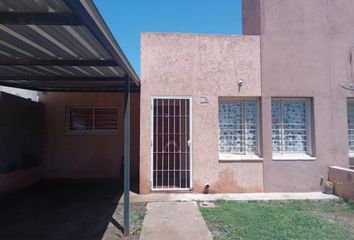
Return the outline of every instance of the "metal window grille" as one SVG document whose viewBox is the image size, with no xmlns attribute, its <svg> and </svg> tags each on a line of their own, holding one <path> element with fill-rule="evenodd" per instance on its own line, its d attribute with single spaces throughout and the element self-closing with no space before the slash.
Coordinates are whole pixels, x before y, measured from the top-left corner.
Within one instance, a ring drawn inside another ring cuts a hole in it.
<svg viewBox="0 0 354 240">
<path fill-rule="evenodd" d="M 153 130 L 152 161 L 152 184 L 153 190 L 186 190 L 191 188 L 191 156 L 190 152 L 191 144 L 191 137 L 190 133 L 191 129 L 190 122 L 191 117 L 190 108 L 190 99 L 178 98 L 153 98 Z"/>
<path fill-rule="evenodd" d="M 96 132 L 118 131 L 118 108 L 88 108 L 82 107 L 84 108 L 68 108 L 68 130 L 71 132 L 93 132 L 98 131 Z"/>
<path fill-rule="evenodd" d="M 278 154 L 298 153 L 302 153 L 311 154 L 310 140 L 311 136 L 310 129 L 310 108 L 308 99 L 276 99 L 272 101 L 272 139 L 273 153 Z"/>
<path fill-rule="evenodd" d="M 223 100 L 219 102 L 219 153 L 228 153 L 244 155 L 249 154 L 257 154 L 257 133 L 258 129 L 257 125 L 258 109 L 258 101 L 253 99 L 243 100 Z"/>
</svg>

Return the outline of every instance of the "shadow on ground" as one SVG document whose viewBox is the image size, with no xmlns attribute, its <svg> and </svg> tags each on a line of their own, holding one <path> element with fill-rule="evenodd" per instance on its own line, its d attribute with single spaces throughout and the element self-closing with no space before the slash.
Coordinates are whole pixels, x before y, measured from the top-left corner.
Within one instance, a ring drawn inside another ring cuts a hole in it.
<svg viewBox="0 0 354 240">
<path fill-rule="evenodd" d="M 117 213 L 117 197 L 120 198 L 122 194 L 122 188 L 117 182 L 83 183 L 66 184 L 60 183 L 49 183 L 40 182 L 28 188 L 14 194 L 0 197 L 0 239 L 12 240 L 13 239 L 51 239 L 55 240 L 70 239 L 83 239 L 87 240 L 110 239 L 117 239 L 121 233 L 123 222 L 117 216 L 122 214 Z M 108 230 L 109 234 L 105 234 Z"/>
</svg>

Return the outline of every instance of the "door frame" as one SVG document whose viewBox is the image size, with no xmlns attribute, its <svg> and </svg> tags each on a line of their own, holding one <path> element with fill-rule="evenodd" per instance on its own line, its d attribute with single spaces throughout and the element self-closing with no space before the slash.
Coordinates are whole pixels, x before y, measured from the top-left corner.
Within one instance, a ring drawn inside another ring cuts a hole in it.
<svg viewBox="0 0 354 240">
<path fill-rule="evenodd" d="M 178 96 L 173 95 L 169 96 L 152 96 L 151 99 L 151 108 L 150 115 L 151 113 L 150 125 L 151 129 L 150 138 L 151 143 L 150 146 L 150 153 L 151 151 L 150 158 L 150 190 L 153 191 L 185 191 L 192 190 L 193 188 L 193 138 L 192 117 L 193 113 L 192 108 L 192 97 L 190 96 Z M 171 189 L 167 188 L 163 189 L 158 189 L 154 188 L 153 181 L 153 159 L 154 155 L 153 154 L 154 144 L 153 140 L 154 128 L 154 100 L 156 100 L 157 99 L 176 99 L 189 100 L 189 137 L 190 135 L 189 142 L 190 142 L 189 149 L 190 152 L 189 157 L 189 163 L 190 167 L 189 172 L 189 188 Z"/>
</svg>

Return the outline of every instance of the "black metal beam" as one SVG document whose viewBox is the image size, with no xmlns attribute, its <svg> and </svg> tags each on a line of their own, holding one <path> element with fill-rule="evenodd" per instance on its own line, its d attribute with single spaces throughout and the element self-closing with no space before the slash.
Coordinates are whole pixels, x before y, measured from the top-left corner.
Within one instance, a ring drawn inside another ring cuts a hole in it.
<svg viewBox="0 0 354 240">
<path fill-rule="evenodd" d="M 9 87 L 18 88 L 36 91 L 45 92 L 124 92 L 126 88 L 122 87 L 94 87 L 96 88 L 90 87 L 47 87 L 31 85 L 27 84 L 11 83 L 4 82 L 0 82 L 0 86 L 4 86 Z M 130 92 L 138 93 L 140 89 L 136 88 L 131 88 Z"/>
<path fill-rule="evenodd" d="M 74 82 L 102 82 L 106 81 L 115 82 L 124 82 L 124 77 L 106 77 L 94 76 L 96 77 L 88 76 L 79 76 L 81 77 L 75 76 L 4 76 L 0 75 L 0 80 L 16 80 L 37 81 L 52 81 L 59 82 L 63 81 Z"/>
<path fill-rule="evenodd" d="M 0 65 L 11 66 L 17 66 L 15 65 L 22 66 L 116 66 L 118 65 L 116 61 L 112 60 L 55 60 L 37 59 L 23 58 L 19 59 L 11 58 L 0 58 Z"/>
<path fill-rule="evenodd" d="M 129 208 L 130 180 L 130 81 L 129 76 L 126 76 L 124 87 L 125 91 L 124 92 L 124 234 L 128 236 L 129 236 Z"/>
<path fill-rule="evenodd" d="M 81 21 L 83 24 L 93 35 L 101 44 L 106 51 L 117 61 L 120 67 L 122 67 L 127 74 L 130 74 L 130 70 L 123 61 L 122 59 L 112 45 L 100 28 L 92 18 L 80 1 L 76 0 L 63 0 L 65 3 L 72 11 Z M 139 82 L 135 84 L 139 85 Z"/>
<path fill-rule="evenodd" d="M 0 12 L 0 24 L 15 25 L 69 25 L 73 26 L 82 25 L 82 21 L 75 15 L 71 13 L 67 12 L 49 12 L 41 13 L 35 12 L 37 13 L 29 12 Z"/>
</svg>

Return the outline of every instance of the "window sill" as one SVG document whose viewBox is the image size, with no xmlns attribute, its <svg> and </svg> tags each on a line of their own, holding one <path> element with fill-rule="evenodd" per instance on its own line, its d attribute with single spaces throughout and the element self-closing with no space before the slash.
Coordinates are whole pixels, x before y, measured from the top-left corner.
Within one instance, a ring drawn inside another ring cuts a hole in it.
<svg viewBox="0 0 354 240">
<path fill-rule="evenodd" d="M 275 157 L 273 154 L 273 161 L 315 161 L 316 159 L 316 157 L 313 157 L 309 155 L 277 155 L 279 156 L 275 155 Z"/>
<path fill-rule="evenodd" d="M 254 162 L 263 161 L 263 158 L 260 157 L 256 155 L 245 155 L 227 154 L 219 154 L 219 161 L 222 162 Z"/>
</svg>

